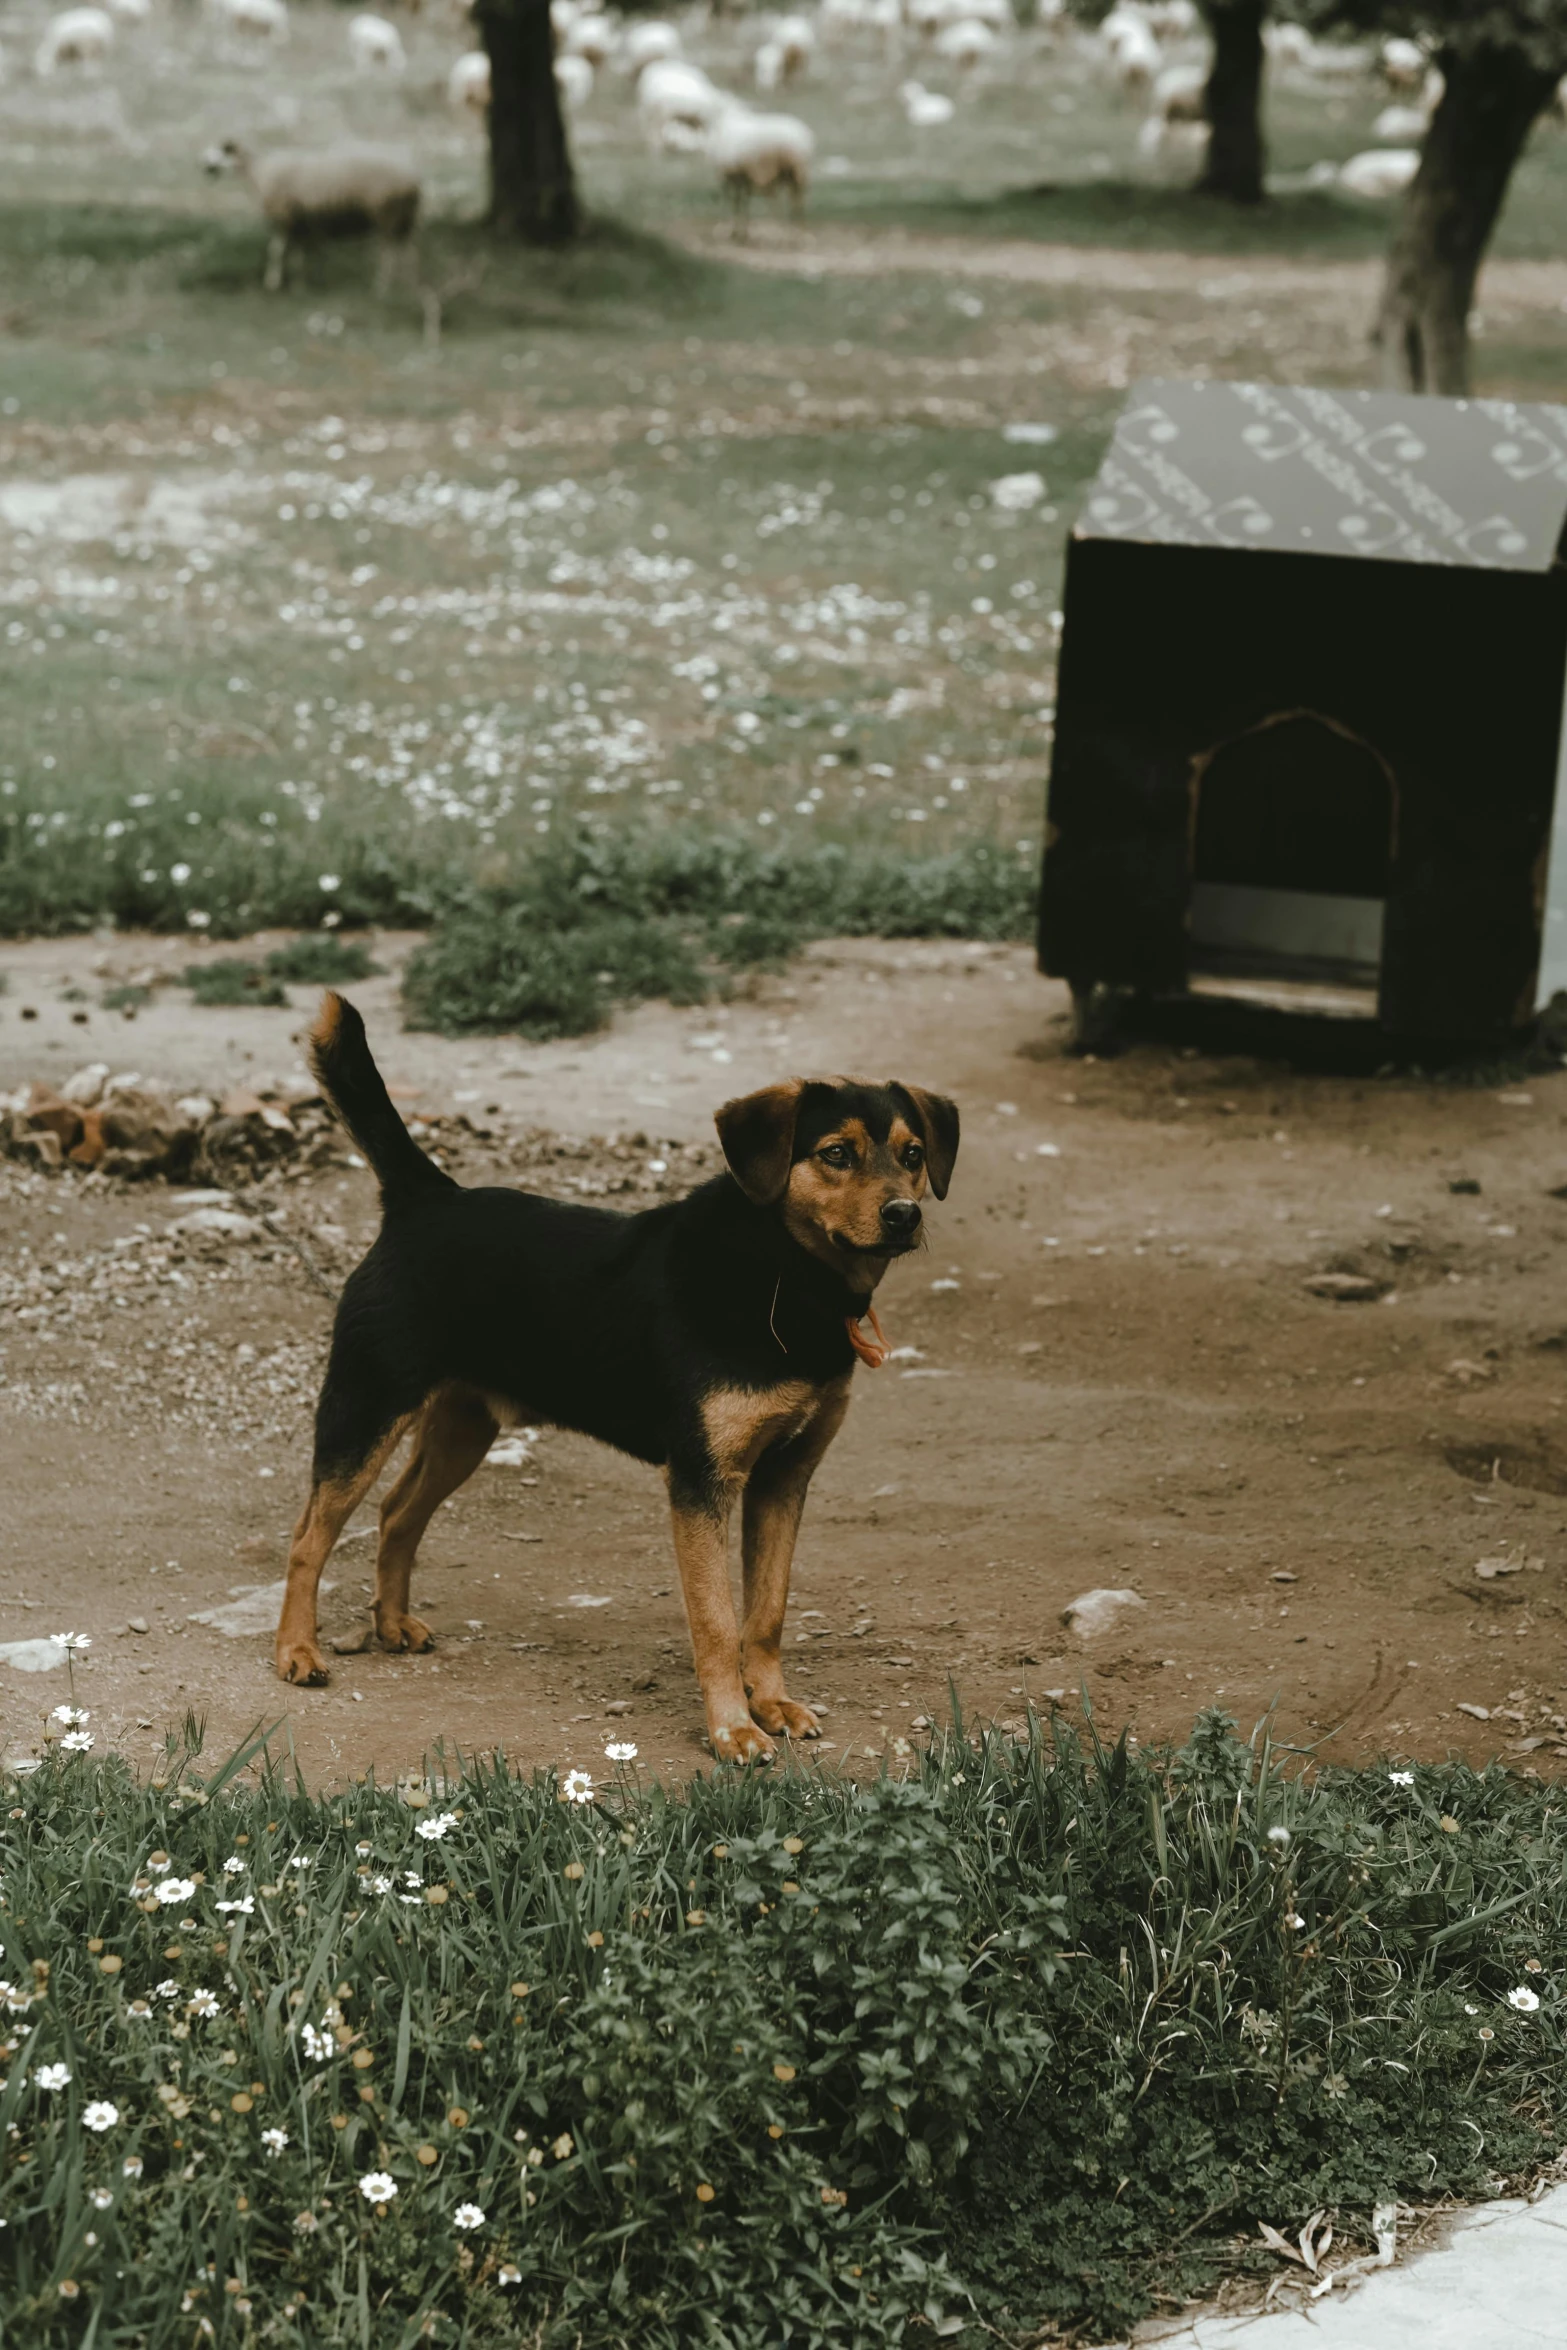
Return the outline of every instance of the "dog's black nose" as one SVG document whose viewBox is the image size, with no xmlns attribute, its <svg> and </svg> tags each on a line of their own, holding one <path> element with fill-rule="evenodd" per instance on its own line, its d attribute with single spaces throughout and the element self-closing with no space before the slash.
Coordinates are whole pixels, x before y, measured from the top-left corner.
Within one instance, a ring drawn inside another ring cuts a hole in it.
<svg viewBox="0 0 1567 2350">
<path fill-rule="evenodd" d="M 880 1213 L 882 1226 L 888 1237 L 899 1241 L 911 1238 L 920 1225 L 922 1211 L 918 1202 L 908 1199 L 891 1199 L 882 1204 Z"/>
</svg>

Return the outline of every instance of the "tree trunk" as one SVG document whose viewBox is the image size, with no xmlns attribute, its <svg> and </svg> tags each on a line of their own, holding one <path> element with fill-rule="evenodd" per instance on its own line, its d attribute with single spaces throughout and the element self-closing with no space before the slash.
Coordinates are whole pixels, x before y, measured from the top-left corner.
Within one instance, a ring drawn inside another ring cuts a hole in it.
<svg viewBox="0 0 1567 2350">
<path fill-rule="evenodd" d="M 1468 322 L 1483 256 L 1505 197 L 1512 172 L 1534 123 L 1553 95 L 1562 66 L 1545 67 L 1509 45 L 1465 45 L 1438 56 L 1446 86 L 1426 136 L 1419 170 L 1405 196 L 1389 254 L 1374 340 L 1381 352 L 1383 381 L 1392 388 L 1461 396 L 1469 390 Z"/>
<path fill-rule="evenodd" d="M 474 13 L 491 65 L 491 95 L 488 120 L 490 180 L 489 225 L 499 235 L 541 244 L 562 244 L 577 235 L 581 220 L 554 69 L 554 39 L 549 0 L 480 0 Z"/>
<path fill-rule="evenodd" d="M 1247 205 L 1262 202 L 1265 191 L 1265 149 L 1260 117 L 1265 52 L 1262 35 L 1268 0 L 1208 0 L 1204 11 L 1213 39 L 1212 65 L 1204 94 L 1204 109 L 1210 128 L 1207 158 L 1197 191 Z"/>
</svg>

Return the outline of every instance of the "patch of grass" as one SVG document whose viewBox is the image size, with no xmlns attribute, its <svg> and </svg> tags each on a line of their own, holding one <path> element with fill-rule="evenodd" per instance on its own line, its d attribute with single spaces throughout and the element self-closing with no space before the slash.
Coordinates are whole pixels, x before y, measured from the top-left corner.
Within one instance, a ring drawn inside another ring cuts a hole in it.
<svg viewBox="0 0 1567 2350">
<path fill-rule="evenodd" d="M 269 951 L 265 959 L 265 970 L 276 980 L 296 984 L 329 986 L 360 980 L 377 974 L 380 969 L 363 943 L 343 939 L 331 932 L 300 936 L 283 947 Z"/>
<path fill-rule="evenodd" d="M 225 958 L 190 967 L 179 975 L 180 983 L 188 987 L 196 1004 L 210 1008 L 231 1008 L 244 1005 L 279 1006 L 287 1004 L 287 995 L 280 982 L 258 963 L 242 958 Z"/>
<path fill-rule="evenodd" d="M 1030 925 L 1033 881 L 1032 862 L 988 844 L 922 860 L 837 847 L 769 853 L 735 835 L 581 835 L 539 859 L 516 893 L 490 896 L 454 912 L 408 963 L 402 984 L 408 1024 L 444 1032 L 513 1031 L 539 1038 L 600 1026 L 613 1003 L 657 996 L 691 1004 L 719 991 L 735 969 L 780 964 L 814 938 L 831 935 L 1018 937 Z"/>
<path fill-rule="evenodd" d="M 1255 2231 L 1334 2209 L 1341 2244 L 1363 2242 L 1374 2201 L 1474 2194 L 1546 2161 L 1561 2124 L 1567 1832 L 1554 1789 L 1463 1764 L 1309 1775 L 1210 1714 L 1180 1751 L 1139 1755 L 1057 1722 L 1016 1741 L 952 1730 L 897 1777 L 862 1785 L 818 1770 L 699 1778 L 675 1793 L 620 1768 L 595 1803 L 481 1764 L 409 1799 L 369 1783 L 317 1798 L 253 1769 L 255 1746 L 208 1770 L 193 1735 L 143 1787 L 121 1765 L 54 1753 L 18 1785 L 0 1836 L 9 2033 L 0 2319 L 39 2350 L 180 2340 L 204 2316 L 221 2342 L 584 2345 L 768 2350 L 782 2338 L 880 2350 L 919 2321 L 973 2346 L 1045 2324 L 1119 2333 L 1155 2305 L 1273 2263 Z"/>
</svg>

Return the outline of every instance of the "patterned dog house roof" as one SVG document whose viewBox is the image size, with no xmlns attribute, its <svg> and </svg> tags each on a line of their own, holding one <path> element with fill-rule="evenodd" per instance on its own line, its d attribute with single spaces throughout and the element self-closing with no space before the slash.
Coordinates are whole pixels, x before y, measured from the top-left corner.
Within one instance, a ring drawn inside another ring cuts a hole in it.
<svg viewBox="0 0 1567 2350">
<path fill-rule="evenodd" d="M 1490 401 L 1418 399 L 1389 393 L 1151 380 L 1138 385 L 1121 417 L 1075 536 L 1194 546 L 1221 546 L 1544 573 L 1558 560 L 1567 512 L 1567 408 Z"/>
</svg>

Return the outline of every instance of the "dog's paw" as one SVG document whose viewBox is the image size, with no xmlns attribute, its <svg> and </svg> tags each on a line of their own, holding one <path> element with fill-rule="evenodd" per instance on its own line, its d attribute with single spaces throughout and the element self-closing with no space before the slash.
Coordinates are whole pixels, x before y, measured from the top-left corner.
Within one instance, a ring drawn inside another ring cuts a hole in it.
<svg viewBox="0 0 1567 2350">
<path fill-rule="evenodd" d="M 280 1678 L 293 1684 L 311 1687 L 326 1686 L 331 1678 L 329 1668 L 318 1646 L 313 1641 L 294 1643 L 279 1647 L 276 1654 L 276 1668 Z"/>
<path fill-rule="evenodd" d="M 435 1636 L 431 1627 L 415 1616 L 399 1614 L 377 1620 L 376 1633 L 382 1647 L 393 1652 L 423 1652 L 435 1646 Z"/>
<path fill-rule="evenodd" d="M 748 1721 L 741 1723 L 728 1723 L 710 1727 L 710 1739 L 715 1759 L 721 1763 L 740 1764 L 766 1764 L 772 1760 L 775 1750 L 772 1741 L 756 1723 Z"/>
<path fill-rule="evenodd" d="M 766 1699 L 751 1699 L 752 1718 L 763 1728 L 776 1736 L 787 1736 L 793 1739 L 815 1739 L 821 1736 L 821 1724 L 809 1707 L 785 1697 Z"/>
</svg>

